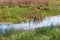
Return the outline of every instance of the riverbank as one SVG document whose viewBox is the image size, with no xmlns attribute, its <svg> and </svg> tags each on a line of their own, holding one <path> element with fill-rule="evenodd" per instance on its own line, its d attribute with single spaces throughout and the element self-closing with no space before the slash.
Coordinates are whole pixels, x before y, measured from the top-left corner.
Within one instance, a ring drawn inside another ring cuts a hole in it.
<svg viewBox="0 0 60 40">
<path fill-rule="evenodd" d="M 40 9 L 40 7 L 39 8 L 38 7 L 37 8 L 33 6 L 33 7 L 27 7 L 27 6 L 26 7 L 19 7 L 19 6 L 16 6 L 16 7 L 5 7 L 5 8 L 0 8 L 0 22 L 4 23 L 3 22 L 8 22 L 9 23 L 9 22 L 12 22 L 12 23 L 19 23 L 23 21 L 26 21 L 27 19 L 35 18 L 35 16 L 36 16 L 36 19 L 40 19 L 46 17 L 46 16 L 54 16 L 54 15 L 60 15 L 60 8 L 59 8 L 60 6 L 58 7 L 58 6 L 51 6 L 51 7 L 47 7 L 45 8 L 44 6 Z M 37 13 L 39 14 L 36 16 Z M 38 17 L 41 17 L 41 18 L 38 18 Z M 40 15 L 40 16 L 37 16 Z M 35 15 L 34 15 L 35 14 Z M 32 16 L 31 15 L 32 15 Z M 32 16 L 33 16 L 33 17 Z"/>
</svg>

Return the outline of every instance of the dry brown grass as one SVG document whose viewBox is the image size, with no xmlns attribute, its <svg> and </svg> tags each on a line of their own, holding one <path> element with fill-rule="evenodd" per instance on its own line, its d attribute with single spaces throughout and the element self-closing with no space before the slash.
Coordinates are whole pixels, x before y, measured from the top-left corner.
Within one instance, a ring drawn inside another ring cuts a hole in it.
<svg viewBox="0 0 60 40">
<path fill-rule="evenodd" d="M 33 20 L 36 21 L 42 20 L 43 17 L 42 16 L 40 13 L 34 13 L 32 16 Z"/>
<path fill-rule="evenodd" d="M 49 2 L 46 0 L 0 0 L 0 3 L 5 4 L 9 4 L 10 2 L 11 5 L 15 5 L 26 4 L 31 4 L 29 3 L 36 4 L 47 4 Z"/>
<path fill-rule="evenodd" d="M 25 15 L 23 15 L 23 18 L 29 19 L 33 19 L 33 21 L 38 21 L 43 19 L 43 16 L 39 13 L 33 13 L 32 15 L 28 13 L 25 13 Z"/>
</svg>

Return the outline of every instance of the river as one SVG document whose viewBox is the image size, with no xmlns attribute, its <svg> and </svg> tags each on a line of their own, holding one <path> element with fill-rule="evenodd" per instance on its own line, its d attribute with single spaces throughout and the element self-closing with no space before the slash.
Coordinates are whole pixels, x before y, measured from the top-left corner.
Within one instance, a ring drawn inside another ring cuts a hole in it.
<svg viewBox="0 0 60 40">
<path fill-rule="evenodd" d="M 27 30 L 36 28 L 41 27 L 45 27 L 53 25 L 53 26 L 58 25 L 60 25 L 60 15 L 56 15 L 58 16 L 52 16 L 44 18 L 43 20 L 36 23 L 35 23 L 32 21 L 31 20 L 29 24 L 29 22 L 25 22 L 14 24 L 0 24 L 0 29 L 4 31 L 4 30 L 12 28 L 17 29 L 26 29 L 24 30 L 28 29 Z"/>
</svg>

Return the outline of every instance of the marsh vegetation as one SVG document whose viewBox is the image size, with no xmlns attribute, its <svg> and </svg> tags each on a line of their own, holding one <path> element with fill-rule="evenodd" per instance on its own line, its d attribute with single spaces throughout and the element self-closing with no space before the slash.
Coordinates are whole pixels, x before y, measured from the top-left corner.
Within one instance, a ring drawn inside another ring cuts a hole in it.
<svg viewBox="0 0 60 40">
<path fill-rule="evenodd" d="M 0 8 L 0 22 L 9 22 L 16 23 L 20 22 L 25 21 L 28 19 L 32 19 L 37 20 L 38 18 L 38 20 L 43 18 L 47 16 L 59 15 L 60 13 L 60 7 L 59 9 L 60 6 L 52 6 L 47 8 L 45 5 L 41 5 L 43 6 L 41 8 L 38 4 L 37 9 L 35 6 L 31 7 L 21 7 L 17 6 L 12 8 L 13 7 L 10 7 Z"/>
<path fill-rule="evenodd" d="M 29 1 L 29 0 L 28 1 L 27 0 L 24 1 L 24 0 L 21 1 L 21 0 L 19 1 L 19 0 L 6 0 L 6 1 L 5 0 L 0 0 L 0 24 L 11 24 L 12 23 L 13 24 L 14 23 L 15 24 L 15 23 L 22 23 L 22 22 L 27 22 L 27 21 L 30 22 L 31 20 L 35 22 L 35 21 L 38 21 L 39 22 L 39 21 L 42 21 L 45 17 L 49 17 L 50 16 L 60 15 L 60 0 L 54 0 L 54 1 L 51 1 L 49 0 L 48 2 L 47 0 L 44 0 L 44 2 L 37 0 L 36 1 Z M 24 30 L 24 29 L 19 29 L 19 30 L 16 30 L 12 28 L 11 29 L 6 29 L 6 30 L 4 30 L 6 26 L 3 27 L 4 32 L 1 30 L 2 26 L 0 25 L 0 40 L 60 40 L 60 26 L 55 25 L 55 26 L 52 25 L 47 27 L 39 27 L 39 28 L 36 28 L 31 30 Z M 17 26 L 14 25 L 17 28 Z M 58 21 L 58 20 L 55 20 Z M 9 25 L 8 25 L 9 28 Z M 44 22 L 46 22 L 44 21 Z M 49 22 L 48 23 L 49 24 Z M 59 18 L 58 18 L 59 19 Z M 55 22 L 55 21 L 54 21 Z M 56 23 L 57 23 L 57 22 Z M 59 23 L 59 22 L 58 22 Z M 26 24 L 25 24 L 26 25 Z M 24 26 L 24 25 L 23 26 Z M 30 27 L 30 26 L 29 26 Z M 33 27 L 33 26 L 32 26 Z M 26 27 L 25 27 L 26 28 Z M 28 28 L 28 27 L 27 28 Z"/>
<path fill-rule="evenodd" d="M 33 30 L 27 30 L 29 31 L 25 30 L 15 30 L 13 29 L 7 30 L 3 33 L 0 29 L 0 40 L 60 40 L 60 26 L 51 26 L 47 27 L 37 28 Z"/>
</svg>

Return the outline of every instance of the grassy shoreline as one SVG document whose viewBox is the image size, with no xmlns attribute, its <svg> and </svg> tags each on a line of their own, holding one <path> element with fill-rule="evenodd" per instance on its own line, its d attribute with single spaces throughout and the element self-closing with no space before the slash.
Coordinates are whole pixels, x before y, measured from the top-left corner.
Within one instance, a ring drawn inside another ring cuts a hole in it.
<svg viewBox="0 0 60 40">
<path fill-rule="evenodd" d="M 37 29 L 27 31 L 23 30 L 17 30 L 11 29 L 8 31 L 7 29 L 5 33 L 2 33 L 1 29 L 0 32 L 0 40 L 60 40 L 60 26 L 50 26 L 48 27 L 36 28 Z"/>
<path fill-rule="evenodd" d="M 48 7 L 46 7 L 47 9 L 44 9 L 44 6 L 42 7 L 42 9 L 39 9 L 33 6 L 33 7 L 19 7 L 19 6 L 17 6 L 12 8 L 12 7 L 5 7 L 5 8 L 0 8 L 0 22 L 4 23 L 3 22 L 6 22 L 7 23 L 7 22 L 9 23 L 12 22 L 12 23 L 19 23 L 23 21 L 26 21 L 28 19 L 28 17 L 31 17 L 32 14 L 34 16 L 34 14 L 37 14 L 38 13 L 38 15 L 42 15 L 42 17 L 46 17 L 46 16 L 54 16 L 54 15 L 60 15 L 60 10 L 58 6 L 52 6 L 48 8 Z M 30 16 L 29 15 L 30 15 Z M 35 15 L 36 16 L 36 15 Z M 27 17 L 28 16 L 28 17 Z M 38 16 L 37 17 L 38 17 Z M 30 18 L 29 19 L 30 19 Z"/>
</svg>

